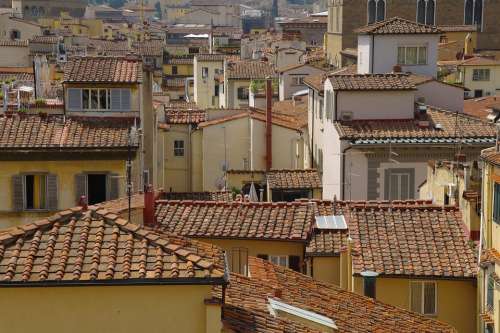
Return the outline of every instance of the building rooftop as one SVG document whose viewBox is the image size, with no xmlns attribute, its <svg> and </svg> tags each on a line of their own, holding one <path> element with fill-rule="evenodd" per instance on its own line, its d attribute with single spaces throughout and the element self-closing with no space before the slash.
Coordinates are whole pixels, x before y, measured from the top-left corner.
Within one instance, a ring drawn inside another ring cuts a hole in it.
<svg viewBox="0 0 500 333">
<path fill-rule="evenodd" d="M 249 265 L 250 277 L 234 274 L 230 276 L 231 283 L 226 290 L 223 325 L 226 329 L 241 332 L 267 333 L 274 332 L 320 333 L 325 331 L 316 326 L 311 326 L 304 319 L 294 320 L 294 316 L 273 316 L 269 309 L 269 299 L 321 316 L 329 318 L 337 328 L 337 332 L 429 332 L 455 332 L 454 328 L 449 325 L 428 317 L 395 307 L 342 289 L 333 285 L 316 281 L 309 277 L 293 271 L 253 257 L 249 257 Z M 214 297 L 220 298 L 221 288 L 217 286 L 214 290 Z"/>
<path fill-rule="evenodd" d="M 339 256 L 342 251 L 344 251 L 347 244 L 347 240 L 350 233 L 346 230 L 331 230 L 315 229 L 312 234 L 311 240 L 309 242 L 306 248 L 306 256 L 315 256 L 313 257 L 322 256 Z"/>
<path fill-rule="evenodd" d="M 140 83 L 142 80 L 142 62 L 137 59 L 122 57 L 76 57 L 69 60 L 64 67 L 64 75 L 63 82 L 68 83 Z"/>
<path fill-rule="evenodd" d="M 233 193 L 229 191 L 219 191 L 215 192 L 163 192 L 161 198 L 165 200 L 181 200 L 210 201 L 225 202 L 229 202 L 233 201 Z"/>
<path fill-rule="evenodd" d="M 35 36 L 30 39 L 30 43 L 45 44 L 54 44 L 58 43 L 61 38 L 61 37 L 54 35 L 45 36 L 47 35 L 41 35 L 39 36 Z"/>
<path fill-rule="evenodd" d="M 426 117 L 424 119 L 424 125 L 419 124 L 419 120 L 409 119 L 394 120 L 390 119 L 378 120 L 367 120 L 337 121 L 335 124 L 342 140 L 350 140 L 355 144 L 382 144 L 389 143 L 416 144 L 429 144 L 444 143 L 453 144 L 458 140 L 470 144 L 491 144 L 495 142 L 496 132 L 494 125 L 485 122 L 469 116 L 439 109 L 434 107 L 427 107 Z"/>
<path fill-rule="evenodd" d="M 487 96 L 485 97 L 464 100 L 464 113 L 470 116 L 486 121 L 488 121 L 488 116 L 490 115 L 493 108 L 500 110 L 500 96 Z"/>
<path fill-rule="evenodd" d="M 414 84 L 409 80 L 407 74 L 332 74 L 328 77 L 332 85 L 334 90 L 343 91 L 351 91 L 355 90 L 359 91 L 384 90 L 415 90 L 416 88 Z"/>
<path fill-rule="evenodd" d="M 438 28 L 440 31 L 445 32 L 476 32 L 477 30 L 477 26 L 473 25 L 439 25 Z"/>
<path fill-rule="evenodd" d="M 295 202 L 291 203 L 262 203 L 187 201 L 156 201 L 156 217 L 161 230 L 188 237 L 201 238 L 259 239 L 264 240 L 281 240 L 306 242 L 314 222 L 314 207 L 308 203 Z"/>
<path fill-rule="evenodd" d="M 227 79 L 233 79 L 235 80 L 240 79 L 245 80 L 260 79 L 264 79 L 268 77 L 274 77 L 275 73 L 272 65 L 266 62 L 258 61 L 238 61 L 232 62 L 233 61 L 227 63 L 227 69 L 225 75 Z"/>
<path fill-rule="evenodd" d="M 165 109 L 165 120 L 167 124 L 198 124 L 207 121 L 207 112 L 204 110 L 192 110 L 182 109 L 178 110 L 170 109 Z"/>
<path fill-rule="evenodd" d="M 495 146 L 482 151 L 481 155 L 481 159 L 482 159 L 487 162 L 493 164 L 497 166 L 500 166 L 500 152 L 497 151 Z"/>
<path fill-rule="evenodd" d="M 458 65 L 461 66 L 500 66 L 500 61 L 489 57 L 484 57 L 476 56 L 465 60 L 459 61 Z"/>
<path fill-rule="evenodd" d="M 103 210 L 82 212 L 81 207 L 61 212 L 47 219 L 8 230 L 0 235 L 0 285 L 7 286 L 51 285 L 54 286 L 88 284 L 152 284 L 170 283 L 223 284 L 225 275 L 224 254 L 219 248 L 180 237 L 153 232 L 119 218 L 114 214 Z"/>
<path fill-rule="evenodd" d="M 203 61 L 208 62 L 212 61 L 219 62 L 223 62 L 224 60 L 227 56 L 226 54 L 198 54 L 194 57 L 199 61 Z"/>
<path fill-rule="evenodd" d="M 364 271 L 371 271 L 390 276 L 404 276 L 458 278 L 475 278 L 477 269 L 475 250 L 470 243 L 463 227 L 462 218 L 458 208 L 427 205 L 408 207 L 397 205 L 362 204 L 358 205 L 350 205 L 349 220 L 350 236 L 354 241 L 353 266 L 353 274 L 359 274 Z"/>
<path fill-rule="evenodd" d="M 273 190 L 286 189 L 318 189 L 322 188 L 322 185 L 319 173 L 316 169 L 300 170 L 292 170 L 282 169 L 280 170 L 272 170 L 268 172 L 266 176 L 267 178 L 268 187 Z"/>
<path fill-rule="evenodd" d="M 16 40 L 0 39 L 0 47 L 28 47 L 28 40 Z"/>
<path fill-rule="evenodd" d="M 400 17 L 394 17 L 389 19 L 379 22 L 362 27 L 355 30 L 356 33 L 361 34 L 382 35 L 405 34 L 438 34 L 442 32 L 436 27 L 429 25 L 422 24 L 407 20 Z"/>
<path fill-rule="evenodd" d="M 50 149 L 51 151 L 75 149 L 94 149 L 105 150 L 126 148 L 129 141 L 128 131 L 133 125 L 133 119 L 74 117 L 27 115 L 4 116 L 0 116 L 0 150 L 20 151 L 38 149 Z M 132 147 L 137 147 L 137 139 L 135 139 Z"/>
</svg>

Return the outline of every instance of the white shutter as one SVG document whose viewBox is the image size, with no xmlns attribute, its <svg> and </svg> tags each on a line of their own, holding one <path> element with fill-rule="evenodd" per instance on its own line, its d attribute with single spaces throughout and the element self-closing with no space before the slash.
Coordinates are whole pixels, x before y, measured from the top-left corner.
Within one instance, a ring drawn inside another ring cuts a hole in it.
<svg viewBox="0 0 500 333">
<path fill-rule="evenodd" d="M 122 109 L 121 102 L 121 89 L 111 89 L 111 110 L 115 111 L 119 111 Z"/>
<path fill-rule="evenodd" d="M 69 88 L 67 92 L 68 100 L 68 109 L 71 110 L 81 110 L 82 108 L 82 104 L 81 89 L 75 88 Z"/>
<path fill-rule="evenodd" d="M 130 111 L 131 109 L 131 93 L 130 89 L 122 89 L 121 92 L 121 107 L 122 111 Z"/>
</svg>

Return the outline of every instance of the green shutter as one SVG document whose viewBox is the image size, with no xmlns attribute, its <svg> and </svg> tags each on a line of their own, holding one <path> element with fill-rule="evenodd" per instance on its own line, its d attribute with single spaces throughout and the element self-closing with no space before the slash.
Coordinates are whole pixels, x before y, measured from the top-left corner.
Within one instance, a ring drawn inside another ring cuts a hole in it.
<svg viewBox="0 0 500 333">
<path fill-rule="evenodd" d="M 23 211 L 24 209 L 24 179 L 23 175 L 16 175 L 12 176 L 12 206 L 14 211 Z"/>
<path fill-rule="evenodd" d="M 47 209 L 50 210 L 54 211 L 58 209 L 58 191 L 57 180 L 57 176 L 53 174 L 48 174 L 47 177 Z"/>
</svg>

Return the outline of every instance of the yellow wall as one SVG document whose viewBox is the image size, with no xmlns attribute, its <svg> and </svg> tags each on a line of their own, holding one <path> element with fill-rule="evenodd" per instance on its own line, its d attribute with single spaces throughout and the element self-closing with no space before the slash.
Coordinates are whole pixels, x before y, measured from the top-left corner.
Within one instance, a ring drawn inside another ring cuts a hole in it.
<svg viewBox="0 0 500 333">
<path fill-rule="evenodd" d="M 261 172 L 251 172 L 249 171 L 245 173 L 228 173 L 226 177 L 227 177 L 227 183 L 229 189 L 235 188 L 241 190 L 243 186 L 247 184 L 252 182 L 265 184 L 266 180 L 265 173 Z"/>
<path fill-rule="evenodd" d="M 190 183 L 190 144 L 189 125 L 184 124 L 180 125 L 176 125 L 172 124 L 168 130 L 160 132 L 160 144 L 162 145 L 164 172 L 160 177 L 160 181 L 166 191 L 183 192 L 191 192 Z M 184 156 L 174 156 L 174 140 L 184 140 Z"/>
<path fill-rule="evenodd" d="M 437 316 L 432 318 L 448 323 L 455 327 L 461 333 L 474 332 L 476 328 L 476 284 L 474 280 L 463 281 L 457 280 L 424 280 L 437 282 Z M 376 281 L 376 299 L 385 303 L 400 307 L 406 309 L 410 310 L 410 281 L 420 281 L 406 278 L 382 278 L 378 277 Z M 363 295 L 363 278 L 354 276 L 353 291 L 359 294 Z"/>
<path fill-rule="evenodd" d="M 324 282 L 331 283 L 336 285 L 340 285 L 340 257 L 311 257 L 310 260 L 312 260 L 312 277 L 316 280 Z"/>
<path fill-rule="evenodd" d="M 187 64 L 178 65 L 164 64 L 163 67 L 163 74 L 168 75 L 173 75 L 172 70 L 172 66 L 176 66 L 177 68 L 177 74 L 174 75 L 184 76 L 193 76 L 193 65 L 185 65 Z"/>
<path fill-rule="evenodd" d="M 473 95 L 474 91 L 479 89 L 483 90 L 483 96 L 486 96 L 488 92 L 491 95 L 500 95 L 500 90 L 496 91 L 500 88 L 500 66 L 466 66 L 460 67 L 461 75 L 463 79 L 464 86 L 470 90 Z M 474 69 L 490 69 L 490 81 L 472 81 Z"/>
<path fill-rule="evenodd" d="M 217 310 L 211 307 L 209 316 L 204 300 L 211 297 L 211 286 L 113 286 L 97 287 L 93 286 L 77 287 L 10 288 L 0 288 L 0 331 L 13 333 L 40 332 L 62 332 L 83 333 L 94 332 L 135 333 L 139 332 L 160 333 L 173 331 L 190 333 L 197 332 L 216 332 L 212 330 L 220 327 L 220 315 L 217 319 Z M 207 326 L 212 327 L 211 331 L 207 331 Z"/>
<path fill-rule="evenodd" d="M 58 209 L 61 210 L 76 206 L 75 187 L 75 175 L 85 172 L 107 172 L 119 174 L 119 193 L 121 197 L 125 195 L 125 160 L 86 160 L 76 161 L 72 161 L 1 161 L 0 164 L 1 175 L 0 180 L 0 209 L 0 227 L 8 227 L 30 222 L 52 214 L 52 212 L 30 213 L 19 212 L 12 213 L 13 206 L 12 181 L 12 176 L 22 173 L 49 173 L 58 175 Z"/>
</svg>

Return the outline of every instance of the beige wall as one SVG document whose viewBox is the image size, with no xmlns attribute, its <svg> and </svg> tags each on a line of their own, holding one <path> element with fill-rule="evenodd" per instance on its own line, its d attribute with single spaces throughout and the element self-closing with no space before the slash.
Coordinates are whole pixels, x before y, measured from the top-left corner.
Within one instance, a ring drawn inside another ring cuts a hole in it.
<svg viewBox="0 0 500 333">
<path fill-rule="evenodd" d="M 125 196 L 125 160 L 69 160 L 67 161 L 1 161 L 0 164 L 1 175 L 0 180 L 0 209 L 0 227 L 8 227 L 25 223 L 32 222 L 38 219 L 52 214 L 52 212 L 28 212 L 12 213 L 13 205 L 12 182 L 12 176 L 22 173 L 49 173 L 57 175 L 58 195 L 58 209 L 61 210 L 76 206 L 76 200 L 75 175 L 86 172 L 105 172 L 116 173 L 119 177 L 119 196 Z"/>
<path fill-rule="evenodd" d="M 195 57 L 193 66 L 194 80 L 194 99 L 197 104 L 197 106 L 203 109 L 210 108 L 219 107 L 219 105 L 213 102 L 212 98 L 214 95 L 215 87 L 215 83 L 214 78 L 216 69 L 221 70 L 223 69 L 223 61 L 199 61 L 197 57 Z M 202 75 L 202 68 L 204 67 L 208 68 L 208 77 L 203 79 Z"/>
<path fill-rule="evenodd" d="M 323 282 L 331 283 L 340 286 L 340 256 L 334 257 L 310 257 L 309 259 L 312 263 L 312 277 L 316 280 Z"/>
<path fill-rule="evenodd" d="M 32 66 L 29 56 L 29 48 L 26 46 L 20 47 L 4 46 L 0 46 L 0 67 L 28 67 Z"/>
<path fill-rule="evenodd" d="M 7 13 L 0 15 L 0 37 L 3 39 L 10 39 L 10 34 L 12 30 L 18 30 L 20 33 L 20 39 L 25 40 L 33 38 L 34 36 L 41 35 L 42 31 L 41 27 L 39 25 L 18 19 L 14 19 L 9 16 L 11 15 Z"/>
<path fill-rule="evenodd" d="M 500 66 L 465 66 L 461 68 L 464 86 L 471 90 L 472 97 L 475 90 L 483 90 L 483 96 L 492 95 L 500 95 Z M 490 81 L 472 81 L 474 69 L 490 69 Z"/>
<path fill-rule="evenodd" d="M 158 155 L 163 159 L 163 172 L 159 176 L 159 181 L 165 191 L 186 192 L 191 191 L 190 181 L 191 167 L 190 163 L 191 155 L 191 146 L 190 148 L 191 137 L 189 127 L 190 125 L 183 124 L 179 125 L 171 124 L 169 129 L 165 131 L 161 131 L 159 136 L 160 140 L 158 143 L 160 150 L 163 153 Z M 184 141 L 184 156 L 174 156 L 174 141 L 179 140 Z"/>
<path fill-rule="evenodd" d="M 474 280 L 424 280 L 427 281 L 435 281 L 437 284 L 437 314 L 434 318 L 452 325 L 461 333 L 470 332 L 474 332 L 476 327 L 476 284 Z M 406 309 L 410 309 L 410 281 L 420 281 L 406 278 L 382 278 L 378 277 L 376 281 L 376 299 L 385 303 L 400 307 Z M 353 277 L 353 291 L 359 294 L 363 294 L 363 279 L 360 277 Z"/>
<path fill-rule="evenodd" d="M 220 331 L 220 310 L 204 305 L 204 300 L 211 297 L 211 286 L 195 285 L 193 286 L 109 286 L 14 288 L 0 288 L 0 306 L 2 310 L 0 317 L 0 331 L 15 333 L 36 332 L 70 332 L 77 333 L 98 332 L 133 333 L 146 331 L 153 333 L 165 332 L 175 327 L 175 332 L 201 332 L 205 333 Z"/>
</svg>

